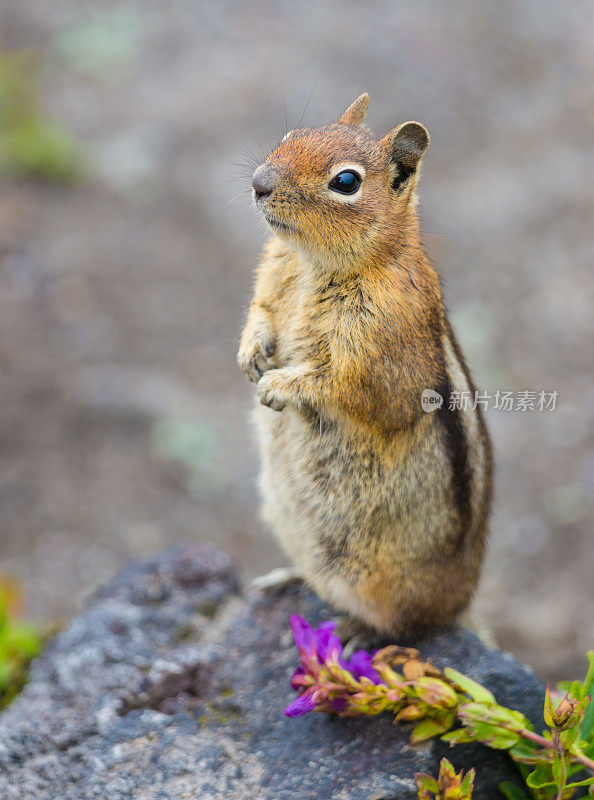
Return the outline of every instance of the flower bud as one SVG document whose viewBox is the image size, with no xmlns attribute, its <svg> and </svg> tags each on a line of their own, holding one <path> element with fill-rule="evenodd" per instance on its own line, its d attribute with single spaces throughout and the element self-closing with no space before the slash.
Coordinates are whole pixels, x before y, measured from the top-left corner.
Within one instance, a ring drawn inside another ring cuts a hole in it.
<svg viewBox="0 0 594 800">
<path fill-rule="evenodd" d="M 563 696 L 556 692 L 551 692 L 548 686 L 545 698 L 544 714 L 545 720 L 549 727 L 562 731 L 576 727 L 581 724 L 586 708 L 590 700 L 589 696 L 581 701 L 573 697 L 568 693 Z"/>
<path fill-rule="evenodd" d="M 425 717 L 425 711 L 418 706 L 414 705 L 408 705 L 395 716 L 395 721 L 400 722 L 413 722 Z"/>
<path fill-rule="evenodd" d="M 420 699 L 432 707 L 439 706 L 445 708 L 454 708 L 458 703 L 458 697 L 455 691 L 443 681 L 436 678 L 422 677 L 416 681 L 415 685 L 416 693 Z"/>
</svg>

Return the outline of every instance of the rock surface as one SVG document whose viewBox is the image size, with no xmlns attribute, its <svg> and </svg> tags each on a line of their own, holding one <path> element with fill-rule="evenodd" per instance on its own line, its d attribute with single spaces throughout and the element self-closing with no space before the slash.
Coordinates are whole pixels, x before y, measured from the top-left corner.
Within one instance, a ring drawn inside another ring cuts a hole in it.
<svg viewBox="0 0 594 800">
<path fill-rule="evenodd" d="M 393 726 L 389 715 L 368 719 L 341 720 L 316 714 L 293 720 L 284 717 L 283 709 L 293 697 L 288 681 L 297 659 L 288 628 L 289 613 L 296 611 L 314 623 L 332 614 L 311 594 L 298 584 L 275 595 L 253 591 L 242 597 L 230 559 L 215 550 L 177 547 L 148 562 L 132 565 L 97 593 L 33 666 L 29 686 L 0 719 L 0 797 L 9 800 L 163 799 L 238 800 L 408 800 L 416 797 L 413 774 L 420 770 L 434 773 L 446 748 L 439 742 L 409 747 L 405 728 Z M 508 654 L 487 648 L 471 632 L 459 629 L 415 643 L 425 657 L 431 657 L 438 666 L 449 664 L 486 684 L 502 703 L 520 708 L 538 725 L 544 689 L 532 672 Z M 478 779 L 475 800 L 494 799 L 498 781 L 517 775 L 505 754 L 467 745 L 448 752 L 456 768 L 476 766 Z"/>
</svg>

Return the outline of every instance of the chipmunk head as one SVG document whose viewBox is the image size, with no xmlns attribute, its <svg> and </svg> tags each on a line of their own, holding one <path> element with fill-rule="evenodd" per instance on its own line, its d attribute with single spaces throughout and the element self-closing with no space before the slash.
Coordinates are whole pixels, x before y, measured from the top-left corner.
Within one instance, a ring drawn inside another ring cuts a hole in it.
<svg viewBox="0 0 594 800">
<path fill-rule="evenodd" d="M 255 203 L 274 233 L 303 249 L 336 260 L 348 260 L 370 250 L 380 238 L 392 235 L 410 217 L 406 213 L 415 203 L 414 192 L 419 164 L 429 142 L 429 136 L 425 128 L 417 122 L 406 122 L 396 127 L 379 141 L 362 125 L 369 102 L 368 94 L 363 94 L 353 102 L 336 123 L 317 128 L 306 128 L 290 131 L 254 173 L 252 185 Z"/>
</svg>

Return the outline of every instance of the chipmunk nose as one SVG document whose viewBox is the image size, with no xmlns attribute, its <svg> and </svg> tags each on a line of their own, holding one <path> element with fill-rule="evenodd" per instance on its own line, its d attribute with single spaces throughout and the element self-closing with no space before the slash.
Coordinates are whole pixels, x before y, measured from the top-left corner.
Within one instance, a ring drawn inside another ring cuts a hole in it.
<svg viewBox="0 0 594 800">
<path fill-rule="evenodd" d="M 276 175 L 275 173 L 268 164 L 263 164 L 256 169 L 253 175 L 252 184 L 257 199 L 269 196 L 273 191 L 276 181 Z"/>
</svg>

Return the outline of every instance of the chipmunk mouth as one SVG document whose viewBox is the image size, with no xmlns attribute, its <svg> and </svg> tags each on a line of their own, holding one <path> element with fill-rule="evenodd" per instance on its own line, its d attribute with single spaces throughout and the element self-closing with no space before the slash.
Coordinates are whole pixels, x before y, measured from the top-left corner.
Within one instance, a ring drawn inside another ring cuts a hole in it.
<svg viewBox="0 0 594 800">
<path fill-rule="evenodd" d="M 280 232 L 285 233 L 297 233 L 298 229 L 291 225 L 287 223 L 281 221 L 272 216 L 268 212 L 263 212 L 264 218 L 269 225 L 274 229 Z"/>
</svg>

